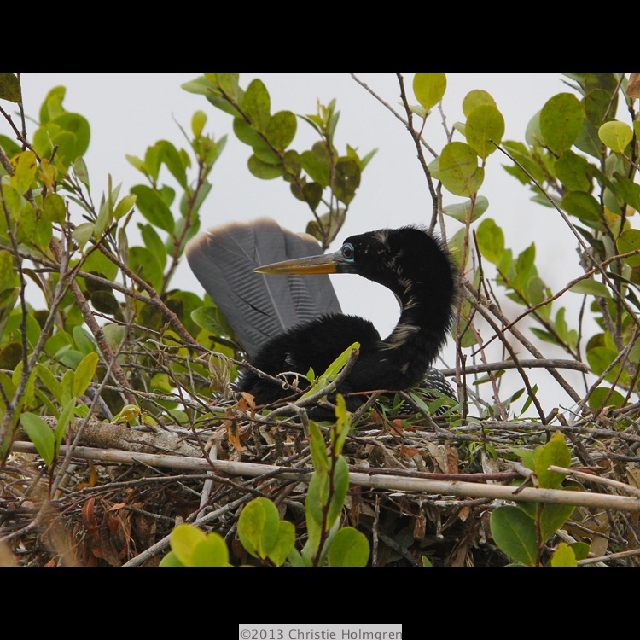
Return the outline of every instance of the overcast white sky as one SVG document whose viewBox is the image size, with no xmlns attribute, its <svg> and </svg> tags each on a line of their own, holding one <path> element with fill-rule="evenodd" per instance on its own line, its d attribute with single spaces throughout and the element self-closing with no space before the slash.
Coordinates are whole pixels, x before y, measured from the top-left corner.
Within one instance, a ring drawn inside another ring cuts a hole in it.
<svg viewBox="0 0 640 640">
<path fill-rule="evenodd" d="M 301 232 L 310 218 L 307 206 L 293 198 L 282 180 L 265 181 L 254 178 L 245 167 L 251 149 L 234 138 L 231 117 L 211 107 L 204 97 L 185 92 L 180 84 L 200 76 L 201 72 L 157 74 L 97 74 L 41 73 L 22 75 L 23 98 L 27 113 L 36 119 L 41 102 L 52 87 L 63 84 L 67 89 L 65 109 L 85 115 L 91 126 L 91 144 L 85 158 L 90 174 L 94 202 L 99 202 L 110 172 L 114 184 L 123 183 L 121 195 L 144 178 L 125 160 L 125 153 L 143 157 L 147 147 L 164 138 L 183 148 L 185 144 L 176 122 L 189 131 L 193 112 L 200 109 L 209 115 L 206 130 L 218 138 L 228 133 L 228 143 L 212 173 L 213 190 L 202 210 L 203 226 L 208 227 L 232 221 L 247 221 L 260 216 L 272 216 L 283 226 Z M 346 73 L 241 74 L 240 83 L 243 88 L 256 76 L 262 79 L 270 93 L 273 113 L 284 108 L 299 114 L 315 113 L 317 100 L 324 104 L 335 98 L 341 115 L 335 142 L 342 153 L 348 143 L 363 155 L 375 147 L 379 151 L 366 169 L 346 223 L 333 248 L 347 236 L 373 229 L 429 221 L 432 204 L 413 142 L 400 122 Z M 505 231 L 505 244 L 518 253 L 535 241 L 540 275 L 554 292 L 580 273 L 573 237 L 554 210 L 530 203 L 530 192 L 501 168 L 509 160 L 498 152 L 488 158 L 486 177 L 480 193 L 488 198 L 490 207 L 484 217 L 492 217 Z M 484 89 L 492 95 L 505 118 L 505 139 L 523 141 L 528 122 L 552 95 L 568 90 L 560 74 L 456 74 L 447 74 L 447 90 L 442 103 L 449 128 L 463 119 L 462 102 L 469 90 Z M 331 276 L 344 311 L 371 319 L 383 335 L 387 335 L 397 320 L 399 309 L 391 293 L 354 275 Z M 399 104 L 398 82 L 394 74 L 355 74 L 395 109 Z M 445 143 L 440 117 L 434 110 L 424 136 L 437 151 Z M 302 150 L 315 140 L 311 127 L 299 119 L 294 148 Z M 173 285 L 203 293 L 184 262 Z M 570 405 L 565 393 L 556 393 L 556 384 L 543 375 L 540 380 L 549 385 L 547 401 Z M 444 351 L 448 367 L 456 363 L 451 346 Z M 459 230 L 458 222 L 448 221 L 448 236 Z M 578 295 L 570 312 L 569 323 L 577 317 Z M 1 119 L 0 133 L 12 135 L 7 123 Z M 406 86 L 411 89 L 413 74 L 405 74 Z M 445 206 L 460 199 L 445 195 Z M 562 355 L 544 346 L 550 358 Z M 576 384 L 578 376 L 566 374 Z"/>
</svg>

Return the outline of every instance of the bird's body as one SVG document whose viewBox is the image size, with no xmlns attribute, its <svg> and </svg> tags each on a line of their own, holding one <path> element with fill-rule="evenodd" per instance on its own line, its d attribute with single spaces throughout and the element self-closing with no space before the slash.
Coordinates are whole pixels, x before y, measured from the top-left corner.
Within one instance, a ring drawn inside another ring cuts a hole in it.
<svg viewBox="0 0 640 640">
<path fill-rule="evenodd" d="M 311 305 L 307 311 L 316 316 L 291 323 L 259 345 L 249 356 L 250 363 L 257 369 L 274 377 L 287 371 L 304 375 L 311 369 L 319 375 L 348 347 L 356 341 L 360 344 L 359 357 L 338 391 L 346 394 L 377 390 L 400 391 L 420 383 L 445 342 L 451 324 L 456 288 L 456 270 L 448 253 L 438 240 L 419 227 L 372 231 L 347 238 L 339 251 L 333 254 L 308 255 L 264 266 L 257 261 L 265 283 L 279 279 L 267 274 L 297 274 L 355 273 L 391 289 L 400 303 L 401 314 L 397 325 L 389 336 L 383 340 L 370 320 L 337 312 L 321 313 Z M 292 394 L 290 389 L 248 369 L 241 374 L 236 384 L 237 390 L 252 393 L 259 404 L 270 403 Z M 207 248 L 198 240 L 186 250 L 191 267 L 214 301 L 225 311 L 219 301 L 221 294 L 208 279 L 203 256 L 215 253 L 216 230 L 210 230 Z M 325 289 L 323 297 L 328 308 L 337 305 Z M 348 404 L 351 409 L 363 402 L 363 398 L 354 396 Z M 327 277 L 304 275 L 303 283 L 310 278 Z M 249 285 L 254 276 L 246 273 Z M 307 236 L 301 242 L 310 243 Z M 260 314 L 271 312 L 259 309 Z"/>
</svg>

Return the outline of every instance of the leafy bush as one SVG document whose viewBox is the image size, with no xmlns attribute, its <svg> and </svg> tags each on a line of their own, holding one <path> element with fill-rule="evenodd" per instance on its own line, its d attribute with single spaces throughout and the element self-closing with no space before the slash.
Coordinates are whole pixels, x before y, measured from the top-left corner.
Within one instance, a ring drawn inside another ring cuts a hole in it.
<svg viewBox="0 0 640 640">
<path fill-rule="evenodd" d="M 458 360 L 446 373 L 457 376 L 459 404 L 439 402 L 430 409 L 413 389 L 382 405 L 380 393 L 353 417 L 340 407 L 326 444 L 320 428 L 306 417 L 305 400 L 259 414 L 249 398 L 218 405 L 244 361 L 232 328 L 210 299 L 170 285 L 187 243 L 200 229 L 202 206 L 212 189 L 210 175 L 228 140 L 206 133 L 207 112 L 195 112 L 182 149 L 163 139 L 149 146 L 143 157 L 126 156 L 144 179 L 123 195 L 110 176 L 107 192 L 94 205 L 89 169 L 83 160 L 92 134 L 87 118 L 65 109 L 66 88 L 53 87 L 40 109 L 33 131 L 28 134 L 18 75 L 0 73 L 0 100 L 18 106 L 19 120 L 1 108 L 15 136 L 0 135 L 0 461 L 15 480 L 4 495 L 13 533 L 2 535 L 11 542 L 29 534 L 45 515 L 44 503 L 63 510 L 81 509 L 86 535 L 94 533 L 95 500 L 85 490 L 110 483 L 91 466 L 88 479 L 74 478 L 78 503 L 70 503 L 61 490 L 73 474 L 80 443 L 96 445 L 98 434 L 119 434 L 106 448 L 127 448 L 132 432 L 138 439 L 166 431 L 188 441 L 201 456 L 223 438 L 227 457 L 241 460 L 252 438 L 271 438 L 264 425 L 291 428 L 284 410 L 294 411 L 303 423 L 315 469 L 306 496 L 303 535 L 265 497 L 238 506 L 237 533 L 244 550 L 263 565 L 362 565 L 376 557 L 361 533 L 342 522 L 351 478 L 343 447 L 353 429 L 373 425 L 394 440 L 416 474 L 426 461 L 435 465 L 442 450 L 411 447 L 413 435 L 426 429 L 443 446 L 457 442 L 457 459 L 469 469 L 512 466 L 518 456 L 542 489 L 565 491 L 558 472 L 548 472 L 548 464 L 569 468 L 576 457 L 587 467 L 627 479 L 636 477 L 633 449 L 640 355 L 639 297 L 640 231 L 632 224 L 639 208 L 637 74 L 566 74 L 567 90 L 549 99 L 531 119 L 525 141 L 504 140 L 505 121 L 493 97 L 481 89 L 470 92 L 463 102 L 464 121 L 455 124 L 442 148 L 434 151 L 423 135 L 447 89 L 445 74 L 415 74 L 411 87 L 398 75 L 403 113 L 396 113 L 414 140 L 434 212 L 426 227 L 441 231 L 461 268 L 462 286 L 453 333 Z M 340 231 L 375 149 L 362 156 L 349 144 L 337 144 L 339 114 L 335 100 L 302 117 L 285 110 L 272 114 L 269 90 L 259 78 L 243 87 L 238 74 L 206 74 L 184 85 L 185 90 L 206 97 L 207 106 L 229 114 L 232 133 L 252 150 L 247 167 L 256 178 L 284 180 L 309 217 L 305 227 L 326 249 Z M 539 274 L 534 243 L 515 256 L 482 190 L 489 156 L 499 152 L 508 160 L 505 169 L 540 205 L 555 210 L 572 234 L 584 274 L 553 293 Z M 586 560 L 586 544 L 570 542 L 549 549 L 555 533 L 576 515 L 573 506 L 518 501 L 514 505 L 492 506 L 491 524 L 496 545 L 516 563 L 566 565 Z M 171 535 L 172 552 L 164 564 L 229 564 L 233 554 L 220 536 L 183 524 Z M 29 461 L 13 457 L 27 448 L 30 439 L 47 470 L 46 492 L 26 522 L 13 508 L 15 486 L 27 496 Z M 548 404 L 526 371 L 543 366 L 574 403 L 563 413 Z M 298 120 L 312 127 L 318 139 L 306 151 L 293 148 Z M 326 373 L 318 372 L 313 393 L 329 393 L 345 362 Z M 579 323 L 572 327 L 562 303 L 564 295 L 584 298 Z M 501 379 L 514 369 L 522 388 L 508 397 L 501 395 Z M 586 388 L 579 393 L 563 378 L 566 367 L 582 371 Z M 45 308 L 33 309 L 27 297 L 27 282 L 33 282 L 44 295 Z M 608 457 L 598 443 L 606 436 L 625 449 L 621 457 Z M 93 554 L 116 565 L 134 554 L 128 546 L 112 559 L 104 549 Z M 565 352 L 566 359 L 544 358 L 544 343 L 552 343 Z M 116 531 L 115 506 L 104 504 L 104 522 Z M 130 247 L 126 232 L 136 224 L 143 243 Z M 500 343 L 504 359 L 490 363 L 489 346 Z M 512 319 L 500 307 L 505 298 L 522 312 Z M 397 407 L 406 400 L 417 410 L 413 418 L 400 414 Z M 584 320 L 593 318 L 598 329 L 589 336 Z M 616 523 L 617 545 L 628 523 Z M 526 335 L 516 325 L 525 318 L 531 323 Z M 103 421 L 100 430 L 90 430 L 96 416 Z M 434 422 L 436 408 L 446 414 Z"/>
</svg>

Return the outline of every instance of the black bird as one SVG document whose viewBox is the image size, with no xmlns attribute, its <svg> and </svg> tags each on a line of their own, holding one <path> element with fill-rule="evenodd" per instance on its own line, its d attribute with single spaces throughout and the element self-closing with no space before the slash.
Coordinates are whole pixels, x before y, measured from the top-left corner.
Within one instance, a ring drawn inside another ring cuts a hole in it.
<svg viewBox="0 0 640 640">
<path fill-rule="evenodd" d="M 287 371 L 305 375 L 311 367 L 318 376 L 348 347 L 356 341 L 360 343 L 359 355 L 351 371 L 338 391 L 344 394 L 377 390 L 401 391 L 416 385 L 426 377 L 423 384 L 456 397 L 440 373 L 430 368 L 445 341 L 452 322 L 452 308 L 456 294 L 457 271 L 449 254 L 440 241 L 421 228 L 411 226 L 373 231 L 347 238 L 336 253 L 319 255 L 320 247 L 312 236 L 295 234 L 280 228 L 273 220 L 261 219 L 247 224 L 230 224 L 202 233 L 187 246 L 186 253 L 191 269 L 234 329 L 253 366 L 274 377 Z M 353 273 L 379 283 L 391 290 L 399 301 L 401 310 L 399 322 L 387 338 L 382 339 L 373 324 L 364 318 L 342 314 L 327 273 Z M 267 404 L 291 395 L 291 390 L 249 371 L 243 371 L 236 383 L 236 390 L 252 393 L 258 404 Z M 352 410 L 364 402 L 365 398 L 359 395 L 347 398 L 347 407 Z M 268 274 L 286 274 L 289 278 L 275 278 Z"/>
</svg>

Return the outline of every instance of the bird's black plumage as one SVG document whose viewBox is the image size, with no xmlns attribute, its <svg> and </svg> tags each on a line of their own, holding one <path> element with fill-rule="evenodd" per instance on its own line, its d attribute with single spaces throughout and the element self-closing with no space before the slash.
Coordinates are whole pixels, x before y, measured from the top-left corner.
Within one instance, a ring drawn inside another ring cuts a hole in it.
<svg viewBox="0 0 640 640">
<path fill-rule="evenodd" d="M 347 238 L 337 253 L 289 260 L 260 268 L 266 283 L 279 278 L 273 274 L 305 274 L 354 273 L 387 287 L 394 293 L 400 304 L 401 312 L 398 324 L 387 338 L 382 339 L 372 323 L 364 318 L 333 312 L 297 322 L 265 341 L 249 359 L 254 367 L 273 376 L 286 372 L 294 372 L 305 375 L 311 367 L 317 374 L 322 373 L 342 351 L 356 341 L 360 343 L 360 352 L 355 364 L 339 390 L 343 394 L 384 389 L 392 391 L 403 390 L 420 383 L 445 342 L 452 320 L 452 307 L 456 293 L 456 269 L 448 253 L 439 240 L 420 228 L 409 226 L 398 229 L 382 229 Z M 274 402 L 290 394 L 289 390 L 251 371 L 244 371 L 236 383 L 237 390 L 252 393 L 259 404 Z M 211 290 L 199 269 L 202 262 L 201 252 L 216 249 L 197 244 L 188 251 L 190 265 L 217 305 L 221 292 Z M 353 398 L 347 405 L 352 408 L 363 402 L 364 398 Z M 215 238 L 216 230 L 211 230 L 208 238 Z"/>
<path fill-rule="evenodd" d="M 332 284 L 327 276 L 292 276 L 288 278 L 269 278 L 254 272 L 255 268 L 268 263 L 320 254 L 321 248 L 315 239 L 305 234 L 297 234 L 282 228 L 273 219 L 261 218 L 248 223 L 230 223 L 201 233 L 188 244 L 185 251 L 191 269 L 233 328 L 250 361 L 256 356 L 264 344 L 297 323 L 313 319 L 325 311 L 341 311 Z"/>
</svg>

